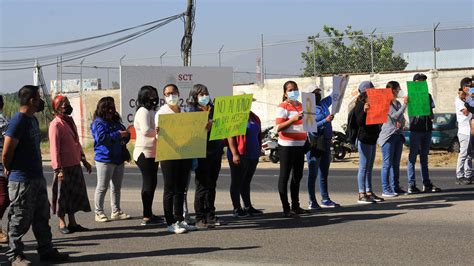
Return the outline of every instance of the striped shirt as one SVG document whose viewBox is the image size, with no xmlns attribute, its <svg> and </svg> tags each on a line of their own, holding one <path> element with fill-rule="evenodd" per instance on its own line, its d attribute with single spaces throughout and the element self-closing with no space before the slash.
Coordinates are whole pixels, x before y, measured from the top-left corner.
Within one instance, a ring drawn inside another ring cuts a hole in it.
<svg viewBox="0 0 474 266">
<path fill-rule="evenodd" d="M 303 120 L 299 120 L 287 128 L 279 132 L 278 144 L 282 146 L 304 146 L 307 136 L 306 132 L 303 128 Z M 280 104 L 277 108 L 276 119 L 276 123 L 277 125 L 287 121 L 302 111 L 302 104 L 298 102 L 298 104 L 296 107 L 287 101 Z"/>
</svg>

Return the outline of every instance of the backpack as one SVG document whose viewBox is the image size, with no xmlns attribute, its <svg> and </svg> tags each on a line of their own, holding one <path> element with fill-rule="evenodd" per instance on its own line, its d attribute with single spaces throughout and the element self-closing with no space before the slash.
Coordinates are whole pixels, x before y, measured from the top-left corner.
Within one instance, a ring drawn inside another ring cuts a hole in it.
<svg viewBox="0 0 474 266">
<path fill-rule="evenodd" d="M 352 108 L 348 115 L 347 124 L 346 137 L 347 135 L 347 141 L 352 144 L 355 145 L 357 138 L 359 127 L 356 120 L 355 110 L 355 106 L 354 108 Z"/>
</svg>

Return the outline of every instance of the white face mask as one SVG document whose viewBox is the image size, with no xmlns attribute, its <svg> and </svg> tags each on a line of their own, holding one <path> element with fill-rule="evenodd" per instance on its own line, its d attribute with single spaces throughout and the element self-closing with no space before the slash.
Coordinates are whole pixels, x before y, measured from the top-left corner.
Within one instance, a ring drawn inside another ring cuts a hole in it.
<svg viewBox="0 0 474 266">
<path fill-rule="evenodd" d="M 170 105 L 174 105 L 173 106 L 177 104 L 179 100 L 179 97 L 176 95 L 172 94 L 166 97 L 165 98 L 166 103 Z"/>
</svg>

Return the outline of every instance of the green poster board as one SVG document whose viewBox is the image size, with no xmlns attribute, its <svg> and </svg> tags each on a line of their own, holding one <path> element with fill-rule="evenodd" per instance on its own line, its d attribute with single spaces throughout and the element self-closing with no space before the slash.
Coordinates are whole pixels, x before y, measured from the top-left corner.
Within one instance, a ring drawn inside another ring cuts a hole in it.
<svg viewBox="0 0 474 266">
<path fill-rule="evenodd" d="M 428 86 L 426 81 L 421 82 L 407 81 L 408 95 L 408 116 L 427 116 L 431 115 L 431 106 L 429 98 Z"/>
<path fill-rule="evenodd" d="M 253 94 L 244 94 L 246 95 L 216 97 L 214 105 L 213 123 L 211 129 L 210 140 L 217 140 L 240 135 L 245 135 L 249 116 L 250 109 L 252 104 Z"/>
</svg>

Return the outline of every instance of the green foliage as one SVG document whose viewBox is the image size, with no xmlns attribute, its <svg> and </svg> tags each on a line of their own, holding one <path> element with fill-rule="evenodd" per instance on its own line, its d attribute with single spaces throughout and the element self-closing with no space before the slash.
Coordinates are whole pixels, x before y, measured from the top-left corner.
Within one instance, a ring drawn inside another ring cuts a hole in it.
<svg viewBox="0 0 474 266">
<path fill-rule="evenodd" d="M 17 93 L 11 93 L 9 94 L 5 94 L 3 95 L 4 101 L 4 107 L 3 111 L 5 115 L 7 118 L 11 118 L 13 115 L 19 111 L 19 106 L 20 106 L 18 97 Z M 52 115 L 48 114 L 48 110 L 45 105 L 45 111 L 40 113 L 36 113 L 35 116 L 38 118 L 42 139 L 44 140 L 48 140 L 48 130 Z"/>
<path fill-rule="evenodd" d="M 314 36 L 308 36 L 308 42 L 307 51 L 301 53 L 302 58 L 305 65 L 302 76 L 313 76 L 315 70 L 317 75 L 326 74 L 361 73 L 366 73 L 371 72 L 371 39 L 374 58 L 374 72 L 404 70 L 408 63 L 398 54 L 393 52 L 394 37 L 372 36 L 373 37 L 364 36 L 362 31 L 353 30 L 350 25 L 342 32 L 334 28 L 325 25 L 323 31 L 329 38 L 322 37 L 318 34 Z M 313 67 L 315 61 L 315 68 Z"/>
</svg>

